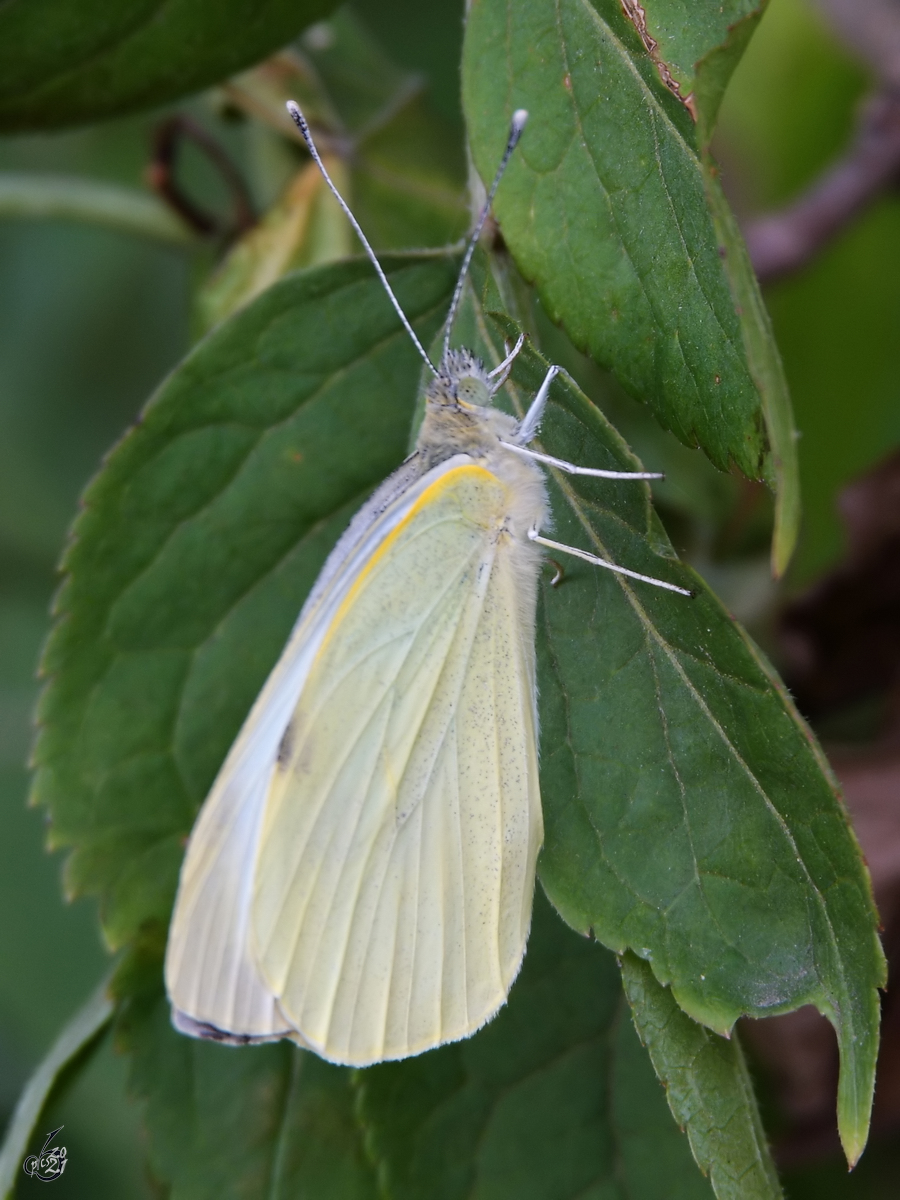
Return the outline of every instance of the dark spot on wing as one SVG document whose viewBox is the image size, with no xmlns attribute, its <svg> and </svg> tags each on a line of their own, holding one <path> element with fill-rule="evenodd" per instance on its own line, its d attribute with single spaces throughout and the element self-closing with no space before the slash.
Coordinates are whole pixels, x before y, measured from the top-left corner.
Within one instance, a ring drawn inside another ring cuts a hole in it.
<svg viewBox="0 0 900 1200">
<path fill-rule="evenodd" d="M 279 744 L 277 755 L 277 763 L 279 768 L 283 770 L 285 769 L 292 756 L 295 739 L 293 721 L 290 721 L 287 726 Z"/>
</svg>

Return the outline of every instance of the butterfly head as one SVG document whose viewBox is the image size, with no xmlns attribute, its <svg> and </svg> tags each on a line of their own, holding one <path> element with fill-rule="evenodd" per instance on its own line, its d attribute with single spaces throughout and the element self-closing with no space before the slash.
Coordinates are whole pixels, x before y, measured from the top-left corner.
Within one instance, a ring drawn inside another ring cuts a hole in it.
<svg viewBox="0 0 900 1200">
<path fill-rule="evenodd" d="M 495 388 L 483 362 L 466 349 L 454 349 L 447 352 L 442 360 L 439 374 L 428 386 L 426 397 L 429 402 L 442 407 L 448 406 L 469 411 L 489 406 Z"/>
</svg>

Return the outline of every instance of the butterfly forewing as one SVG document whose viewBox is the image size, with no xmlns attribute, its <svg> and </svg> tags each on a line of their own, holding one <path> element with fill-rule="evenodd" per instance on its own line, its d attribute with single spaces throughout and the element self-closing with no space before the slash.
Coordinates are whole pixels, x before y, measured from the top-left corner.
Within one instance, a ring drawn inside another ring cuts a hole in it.
<svg viewBox="0 0 900 1200">
<path fill-rule="evenodd" d="M 473 1032 L 503 1003 L 524 951 L 530 916 L 535 860 L 542 836 L 535 747 L 531 648 L 534 627 L 524 629 L 505 521 L 510 501 L 506 486 L 488 471 L 471 463 L 437 468 L 418 499 L 359 573 L 326 633 L 288 727 L 269 789 L 255 877 L 251 951 L 283 1014 L 305 1039 L 329 1059 L 359 1064 L 400 1057 Z"/>
</svg>

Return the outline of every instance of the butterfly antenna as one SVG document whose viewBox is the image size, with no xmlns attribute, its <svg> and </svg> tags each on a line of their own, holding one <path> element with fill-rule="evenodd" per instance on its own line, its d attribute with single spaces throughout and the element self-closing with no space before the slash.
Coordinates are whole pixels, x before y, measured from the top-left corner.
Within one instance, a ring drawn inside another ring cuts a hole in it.
<svg viewBox="0 0 900 1200">
<path fill-rule="evenodd" d="M 469 241 L 458 278 L 448 314 L 442 350 L 442 364 L 448 353 L 453 323 L 460 301 L 464 284 L 473 255 L 500 183 L 513 152 L 521 136 L 528 118 L 528 110 L 520 109 L 514 112 L 511 122 L 507 145 L 494 179 Z"/>
<path fill-rule="evenodd" d="M 372 248 L 354 215 L 336 187 L 324 165 L 315 145 L 307 123 L 297 103 L 290 99 L 286 104 L 287 110 L 300 131 L 311 155 L 329 188 L 347 217 L 361 242 L 403 325 L 428 368 L 437 378 L 438 372 L 421 343 L 405 314 Z"/>
</svg>

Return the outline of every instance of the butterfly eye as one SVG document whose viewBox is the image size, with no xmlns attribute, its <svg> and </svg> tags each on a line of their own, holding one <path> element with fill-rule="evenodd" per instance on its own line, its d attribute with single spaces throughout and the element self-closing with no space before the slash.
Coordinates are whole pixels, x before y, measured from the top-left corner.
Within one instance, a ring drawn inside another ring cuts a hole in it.
<svg viewBox="0 0 900 1200">
<path fill-rule="evenodd" d="M 473 376 L 464 376 L 457 381 L 456 388 L 456 396 L 458 401 L 468 404 L 484 407 L 489 406 L 491 397 L 487 385 L 480 379 Z"/>
</svg>

